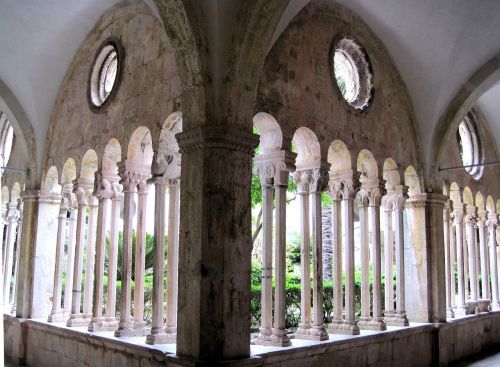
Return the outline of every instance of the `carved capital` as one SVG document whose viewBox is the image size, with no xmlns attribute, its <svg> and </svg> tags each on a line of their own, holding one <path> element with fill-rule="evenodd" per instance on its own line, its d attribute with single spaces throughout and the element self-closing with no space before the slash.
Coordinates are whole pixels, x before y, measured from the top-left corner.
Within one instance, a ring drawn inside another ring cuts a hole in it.
<svg viewBox="0 0 500 367">
<path fill-rule="evenodd" d="M 289 172 L 295 171 L 294 161 L 297 154 L 286 151 L 277 151 L 260 155 L 254 158 L 255 167 L 253 171 L 260 175 L 262 185 L 287 186 Z"/>
<path fill-rule="evenodd" d="M 338 180 L 332 179 L 334 180 L 331 179 L 328 184 L 328 194 L 333 201 L 337 201 L 341 200 L 342 194 L 342 182 Z"/>
<path fill-rule="evenodd" d="M 326 169 L 320 168 L 314 168 L 316 169 L 312 169 L 312 177 L 310 188 L 310 192 L 314 192 L 315 193 L 324 191 L 326 186 L 328 182 L 328 172 Z"/>
<path fill-rule="evenodd" d="M 488 219 L 486 225 L 491 227 L 492 225 L 493 227 L 497 226 L 498 222 L 497 214 L 493 212 L 494 213 L 489 213 L 487 217 Z"/>
<path fill-rule="evenodd" d="M 89 189 L 85 189 L 81 187 L 77 187 L 74 192 L 75 193 L 78 204 L 78 206 L 87 206 L 88 204 L 89 193 Z"/>
<path fill-rule="evenodd" d="M 488 217 L 487 219 L 487 214 L 486 210 L 482 209 L 478 209 L 477 214 L 477 227 L 480 228 L 485 228 Z"/>
<path fill-rule="evenodd" d="M 311 170 L 300 170 L 302 171 L 297 171 L 293 173 L 293 178 L 297 186 L 297 192 L 300 194 L 305 194 L 309 193 L 310 188 L 312 180 L 312 174 Z"/>
</svg>

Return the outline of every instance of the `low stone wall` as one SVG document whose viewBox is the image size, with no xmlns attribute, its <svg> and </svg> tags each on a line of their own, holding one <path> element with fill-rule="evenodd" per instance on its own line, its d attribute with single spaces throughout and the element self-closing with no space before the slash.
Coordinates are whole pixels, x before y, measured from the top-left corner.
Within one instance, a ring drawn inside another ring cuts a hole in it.
<svg viewBox="0 0 500 367">
<path fill-rule="evenodd" d="M 445 366 L 449 363 L 479 352 L 484 349 L 500 343 L 500 311 L 485 314 L 475 315 L 455 320 L 445 324 L 423 324 L 355 337 L 334 336 L 333 340 L 324 342 L 294 341 L 294 348 L 276 348 L 252 347 L 252 358 L 242 361 L 232 361 L 228 365 L 296 367 L 301 366 L 330 366 L 334 363 L 340 366 Z M 139 366 L 144 367 L 155 366 L 195 366 L 192 362 L 179 359 L 172 353 L 164 346 L 151 347 L 144 344 L 132 344 L 122 340 L 61 327 L 34 320 L 20 320 L 8 315 L 4 315 L 5 353 L 15 361 L 30 366 Z"/>
</svg>

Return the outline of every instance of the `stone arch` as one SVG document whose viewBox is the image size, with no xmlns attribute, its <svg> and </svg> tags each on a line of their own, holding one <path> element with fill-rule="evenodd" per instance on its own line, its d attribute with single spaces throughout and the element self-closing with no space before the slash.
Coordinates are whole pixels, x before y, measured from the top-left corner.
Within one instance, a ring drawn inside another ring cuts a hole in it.
<svg viewBox="0 0 500 367">
<path fill-rule="evenodd" d="M 45 191 L 55 193 L 59 193 L 60 191 L 60 186 L 58 180 L 59 176 L 57 167 L 55 166 L 51 166 L 48 170 L 46 175 L 45 176 L 44 182 L 42 188 Z"/>
<path fill-rule="evenodd" d="M 297 129 L 292 139 L 292 144 L 296 147 L 297 153 L 296 164 L 297 170 L 302 169 L 314 168 L 318 168 L 321 164 L 321 158 L 320 145 L 318 140 L 316 136 L 313 131 L 306 127 L 301 127 Z"/>
<path fill-rule="evenodd" d="M 477 191 L 475 197 L 475 206 L 479 209 L 485 210 L 485 206 L 484 197 L 480 191 Z"/>
<path fill-rule="evenodd" d="M 442 186 L 442 194 L 448 197 L 450 197 L 450 189 L 446 181 L 443 181 Z"/>
<path fill-rule="evenodd" d="M 496 206 L 496 212 L 497 214 L 500 213 L 500 199 L 497 199 Z"/>
<path fill-rule="evenodd" d="M 464 204 L 470 205 L 474 205 L 474 198 L 472 192 L 470 188 L 466 186 L 463 191 L 463 200 Z"/>
<path fill-rule="evenodd" d="M 112 138 L 107 144 L 104 150 L 103 157 L 101 165 L 101 169 L 103 174 L 107 174 L 118 175 L 118 168 L 117 163 L 121 161 L 121 146 L 119 142 L 116 138 Z"/>
<path fill-rule="evenodd" d="M 12 203 L 17 203 L 17 200 L 20 198 L 21 188 L 20 184 L 17 182 L 15 182 L 13 186 L 11 191 L 11 195 L 10 199 Z"/>
<path fill-rule="evenodd" d="M 1 204 L 4 205 L 9 202 L 10 198 L 10 195 L 9 190 L 7 186 L 3 186 L 1 190 Z"/>
<path fill-rule="evenodd" d="M 174 112 L 168 116 L 163 124 L 159 140 L 157 153 L 154 165 L 154 173 L 160 175 L 167 174 L 170 178 L 180 177 L 181 171 L 180 149 L 175 135 L 183 131 L 182 125 L 183 121 L 181 112 Z"/>
<path fill-rule="evenodd" d="M 127 161 L 137 164 L 143 168 L 146 166 L 150 168 L 153 158 L 153 154 L 152 139 L 150 130 L 143 126 L 139 126 L 133 133 L 129 141 L 127 152 Z"/>
<path fill-rule="evenodd" d="M 495 205 L 493 197 L 490 195 L 487 196 L 486 205 L 486 209 L 488 212 L 495 213 Z"/>
<path fill-rule="evenodd" d="M 259 112 L 254 116 L 253 121 L 254 126 L 257 130 L 260 136 L 260 140 L 259 144 L 260 154 L 266 154 L 271 152 L 278 151 L 282 149 L 283 139 L 282 131 L 280 126 L 274 117 L 267 113 L 263 112 Z"/>
<path fill-rule="evenodd" d="M 80 171 L 80 177 L 91 180 L 93 182 L 95 177 L 94 175 L 98 168 L 98 158 L 96 153 L 93 149 L 89 149 L 84 155 L 82 159 Z"/>
<path fill-rule="evenodd" d="M 410 165 L 406 169 L 404 173 L 404 179 L 405 185 L 409 188 L 408 190 L 408 194 L 411 195 L 421 194 L 422 192 L 420 178 L 417 173 L 414 167 Z"/>
<path fill-rule="evenodd" d="M 360 150 L 357 160 L 357 168 L 358 172 L 360 172 L 362 177 L 369 178 L 378 178 L 378 171 L 377 162 L 374 157 L 372 153 L 366 149 Z"/>
<path fill-rule="evenodd" d="M 353 162 L 352 161 L 352 156 L 349 150 L 343 141 L 339 140 L 334 140 L 330 145 L 328 149 L 327 162 L 331 164 L 330 171 L 337 175 L 344 173 L 352 173 Z"/>
<path fill-rule="evenodd" d="M 454 204 L 461 204 L 462 202 L 462 197 L 460 188 L 456 182 L 452 182 L 450 186 L 450 198 Z"/>
<path fill-rule="evenodd" d="M 401 177 L 400 175 L 398 166 L 394 159 L 390 158 L 388 158 L 384 161 L 383 168 L 383 178 L 386 182 L 386 187 L 387 189 L 396 187 L 397 186 L 401 184 Z"/>
<path fill-rule="evenodd" d="M 76 164 L 73 158 L 68 158 L 64 163 L 61 175 L 61 184 L 64 185 L 71 184 L 74 182 L 72 181 L 76 179 Z"/>
</svg>

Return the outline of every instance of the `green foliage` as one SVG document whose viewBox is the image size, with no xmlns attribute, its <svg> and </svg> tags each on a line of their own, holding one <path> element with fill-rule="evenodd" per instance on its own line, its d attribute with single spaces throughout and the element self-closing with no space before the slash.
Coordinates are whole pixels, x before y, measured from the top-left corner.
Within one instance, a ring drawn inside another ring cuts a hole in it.
<svg viewBox="0 0 500 367">
<path fill-rule="evenodd" d="M 262 203 L 262 192 L 260 179 L 258 175 L 253 173 L 252 177 L 251 186 L 251 202 L 252 208 Z"/>
</svg>

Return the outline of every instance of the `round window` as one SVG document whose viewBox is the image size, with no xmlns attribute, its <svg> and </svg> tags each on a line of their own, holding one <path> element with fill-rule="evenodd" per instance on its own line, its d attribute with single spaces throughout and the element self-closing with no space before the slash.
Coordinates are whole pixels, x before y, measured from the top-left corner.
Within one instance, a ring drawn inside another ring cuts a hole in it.
<svg viewBox="0 0 500 367">
<path fill-rule="evenodd" d="M 344 37 L 334 44 L 332 56 L 333 74 L 340 93 L 346 102 L 356 109 L 363 110 L 368 106 L 372 96 L 372 75 L 369 61 L 363 48 L 353 39 Z"/>
<path fill-rule="evenodd" d="M 457 133 L 458 147 L 461 158 L 464 168 L 474 179 L 479 180 L 482 175 L 483 167 L 478 165 L 483 162 L 483 156 L 478 131 L 476 116 L 474 111 L 470 111 L 459 125 Z"/>
<path fill-rule="evenodd" d="M 120 69 L 120 53 L 116 41 L 107 41 L 101 47 L 98 52 L 94 62 L 90 78 L 89 93 L 90 100 L 93 106 L 100 107 L 105 103 L 116 88 Z"/>
</svg>

